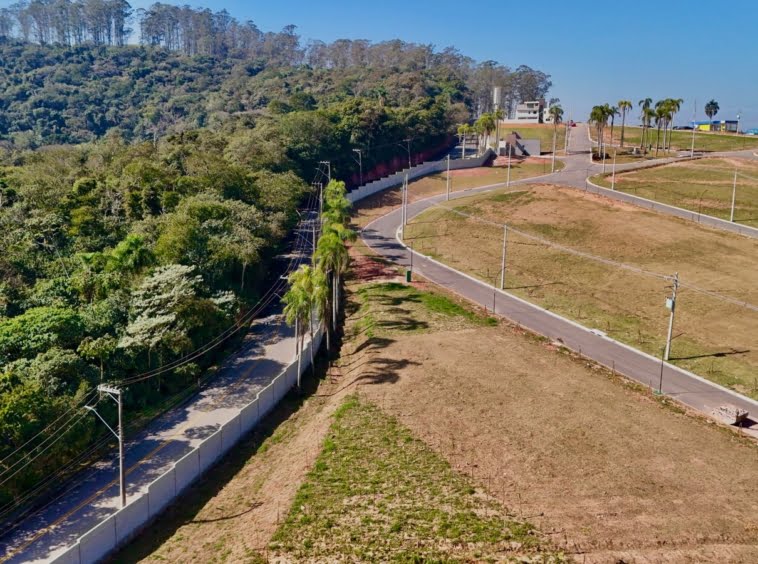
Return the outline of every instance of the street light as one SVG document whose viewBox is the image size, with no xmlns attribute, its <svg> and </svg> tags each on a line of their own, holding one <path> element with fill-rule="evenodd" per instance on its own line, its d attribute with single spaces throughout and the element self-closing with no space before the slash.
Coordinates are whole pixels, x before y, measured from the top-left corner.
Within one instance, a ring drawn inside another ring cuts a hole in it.
<svg viewBox="0 0 758 564">
<path fill-rule="evenodd" d="M 120 496 L 120 501 L 122 509 L 126 504 L 125 476 L 124 459 L 124 439 L 122 413 L 122 394 L 121 389 L 102 384 L 97 387 L 98 391 L 107 395 L 117 403 L 118 409 L 118 431 L 114 430 L 96 410 L 93 406 L 84 406 L 84 408 L 94 413 L 117 439 L 119 443 L 119 474 Z"/>
<path fill-rule="evenodd" d="M 359 171 L 360 184 L 358 185 L 362 186 L 363 184 L 362 167 L 362 153 L 361 149 L 353 149 L 353 152 L 357 153 L 358 157 L 357 161 L 359 165 Z"/>
</svg>

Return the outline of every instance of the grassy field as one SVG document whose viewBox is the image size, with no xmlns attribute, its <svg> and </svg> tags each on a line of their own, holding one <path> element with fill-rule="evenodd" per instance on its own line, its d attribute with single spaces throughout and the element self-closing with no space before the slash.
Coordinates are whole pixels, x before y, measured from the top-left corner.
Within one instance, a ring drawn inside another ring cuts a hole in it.
<svg viewBox="0 0 758 564">
<path fill-rule="evenodd" d="M 540 143 L 541 153 L 552 153 L 554 127 L 550 124 L 515 124 L 511 123 L 505 124 L 500 124 L 500 138 L 503 139 L 509 134 L 513 132 L 517 132 L 525 139 L 539 139 Z M 565 146 L 566 125 L 559 124 L 557 128 L 556 145 L 556 154 L 562 154 Z"/>
<path fill-rule="evenodd" d="M 507 168 L 501 161 L 505 159 L 500 158 L 495 166 L 457 170 L 451 171 L 451 192 L 463 191 L 473 188 L 493 184 L 505 183 L 507 178 Z M 390 190 L 386 190 L 363 200 L 353 216 L 353 224 L 360 229 L 373 220 L 385 214 L 401 204 L 401 196 L 399 187 Z M 409 183 L 409 201 L 414 201 L 445 192 L 446 188 L 446 173 L 432 175 Z M 511 180 L 530 178 L 550 173 L 551 162 L 546 159 L 527 159 L 523 161 L 511 160 Z M 562 161 L 556 161 L 556 170 L 560 170 L 564 167 Z"/>
<path fill-rule="evenodd" d="M 758 140 L 755 136 L 702 132 L 695 132 L 695 151 L 704 152 L 732 151 L 752 149 L 758 149 Z M 672 149 L 685 150 L 690 150 L 692 142 L 692 131 L 672 131 L 671 136 L 671 143 Z M 640 146 L 642 127 L 627 126 L 625 130 L 625 146 Z M 613 143 L 619 143 L 621 134 L 620 127 L 614 127 L 613 136 Z M 649 138 L 654 148 L 656 143 L 657 129 L 651 128 Z M 611 142 L 609 126 L 606 130 L 606 142 Z M 661 143 L 663 138 L 663 134 L 661 130 Z"/>
<path fill-rule="evenodd" d="M 701 293 L 694 288 L 708 290 L 740 302 L 758 303 L 758 242 L 629 206 L 572 190 L 546 185 L 516 188 L 455 200 L 454 209 L 509 226 L 506 286 L 509 291 L 656 356 L 662 355 L 669 314 L 664 305 L 671 281 L 625 269 L 547 245 L 545 240 L 651 272 L 670 276 L 677 271 L 684 286 L 679 295 L 671 362 L 758 399 L 758 312 Z M 414 219 L 406 231 L 406 241 L 419 250 L 490 283 L 496 283 L 501 262 L 502 228 L 469 219 L 437 207 Z"/>
<path fill-rule="evenodd" d="M 287 561 L 396 561 L 405 562 L 494 560 L 537 552 L 540 543 L 531 525 L 508 516 L 498 501 L 478 492 L 473 482 L 450 468 L 449 464 L 390 416 L 386 415 L 375 405 L 351 396 L 338 409 L 321 453 L 294 501 L 291 511 L 272 540 L 272 549 Z"/>
<path fill-rule="evenodd" d="M 734 176 L 734 172 L 738 172 L 735 202 L 734 221 L 758 228 L 758 162 L 744 159 L 699 159 L 642 170 L 616 174 L 616 189 L 646 198 L 723 219 L 730 220 Z M 599 176 L 592 180 L 603 186 L 610 187 L 611 179 L 607 176 Z"/>
</svg>

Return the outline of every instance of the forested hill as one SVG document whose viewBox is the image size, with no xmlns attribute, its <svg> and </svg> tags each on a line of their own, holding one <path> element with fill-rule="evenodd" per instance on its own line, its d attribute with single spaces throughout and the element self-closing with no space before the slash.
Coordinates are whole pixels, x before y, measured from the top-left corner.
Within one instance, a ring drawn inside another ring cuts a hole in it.
<svg viewBox="0 0 758 564">
<path fill-rule="evenodd" d="M 124 0 L 35 0 L 0 9 L 0 139 L 23 148 L 47 144 L 87 142 L 112 131 L 127 140 L 142 140 L 199 127 L 223 128 L 238 118 L 254 120 L 264 108 L 276 113 L 321 108 L 358 97 L 377 102 L 382 106 L 406 106 L 445 93 L 451 102 L 458 102 L 475 111 L 488 111 L 493 86 L 503 86 L 507 103 L 543 97 L 550 86 L 549 76 L 525 66 L 513 68 L 490 61 L 479 63 L 451 48 L 436 52 L 432 46 L 394 40 L 375 44 L 362 40 L 339 40 L 329 44 L 318 41 L 302 42 L 292 25 L 279 32 L 263 32 L 250 22 L 240 23 L 225 13 L 159 4 L 135 13 Z M 139 39 L 139 45 L 126 45 L 128 38 Z"/>
<path fill-rule="evenodd" d="M 265 289 L 273 258 L 279 252 L 322 160 L 330 162 L 332 176 L 346 180 L 369 179 L 390 167 L 445 147 L 458 124 L 490 108 L 492 86 L 503 86 L 508 101 L 543 97 L 550 85 L 549 76 L 526 67 L 511 68 L 492 62 L 478 63 L 456 51 L 397 41 L 373 44 L 366 41 L 302 42 L 291 26 L 273 34 L 235 21 L 226 14 L 158 4 L 136 15 L 124 0 L 33 0 L 0 10 L 0 516 L 33 493 L 52 468 L 76 467 L 83 455 L 109 437 L 102 426 L 80 409 L 101 380 L 117 382 L 173 362 L 210 341 L 247 311 Z M 163 376 L 129 386 L 124 405 L 136 421 L 194 387 L 200 374 L 219 360 L 215 348 Z M 137 36 L 141 45 L 126 45 L 128 38 Z"/>
</svg>

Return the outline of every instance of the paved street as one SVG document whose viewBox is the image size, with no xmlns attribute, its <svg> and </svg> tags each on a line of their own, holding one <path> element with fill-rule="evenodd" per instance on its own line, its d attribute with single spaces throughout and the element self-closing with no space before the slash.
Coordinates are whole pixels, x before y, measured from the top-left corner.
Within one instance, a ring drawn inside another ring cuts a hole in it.
<svg viewBox="0 0 758 564">
<path fill-rule="evenodd" d="M 748 410 L 753 416 L 758 415 L 758 402 L 733 393 L 695 375 L 608 338 L 509 294 L 498 290 L 451 268 L 414 252 L 413 271 L 491 311 L 493 307 L 497 313 L 537 333 L 541 334 L 642 384 L 657 390 L 661 381 L 664 393 L 703 413 L 709 413 L 714 408 L 725 403 L 730 403 Z M 402 212 L 398 209 L 374 221 L 363 229 L 362 238 L 368 246 L 385 258 L 403 267 L 410 266 L 410 251 L 396 239 Z M 443 194 L 408 204 L 408 217 L 412 218 L 445 199 Z M 568 164 L 566 171 L 540 179 L 553 182 L 567 174 L 584 175 L 584 170 L 577 166 Z M 454 193 L 450 198 L 458 198 L 493 190 L 498 186 L 485 187 Z M 583 155 L 575 155 L 566 160 L 574 163 Z M 745 431 L 758 437 L 758 429 L 752 428 Z M 511 184 L 528 183 L 528 179 Z"/>
</svg>

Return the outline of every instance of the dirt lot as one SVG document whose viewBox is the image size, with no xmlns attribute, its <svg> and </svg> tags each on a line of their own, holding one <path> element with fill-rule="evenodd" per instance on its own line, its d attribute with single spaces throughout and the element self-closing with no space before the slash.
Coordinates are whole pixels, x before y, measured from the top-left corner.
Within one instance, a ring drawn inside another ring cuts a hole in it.
<svg viewBox="0 0 758 564">
<path fill-rule="evenodd" d="M 683 162 L 637 171 L 616 174 L 616 189 L 646 198 L 727 220 L 731 218 L 731 208 L 734 184 L 734 173 L 738 172 L 735 196 L 735 221 L 749 226 L 758 227 L 758 162 L 746 159 L 724 158 L 720 159 L 701 159 L 688 162 Z M 610 187 L 611 179 L 607 176 L 598 178 L 602 186 Z"/>
<path fill-rule="evenodd" d="M 758 450 L 718 428 L 662 406 L 642 392 L 627 388 L 604 373 L 505 328 L 481 328 L 461 331 L 418 335 L 394 342 L 381 351 L 384 359 L 402 359 L 406 364 L 394 382 L 362 387 L 365 394 L 447 457 L 455 468 L 471 474 L 516 514 L 525 516 L 581 561 L 679 561 L 750 562 L 758 559 L 758 495 L 755 485 L 758 475 Z"/>
<path fill-rule="evenodd" d="M 494 162 L 496 166 L 457 170 L 451 171 L 451 193 L 491 184 L 505 183 L 507 179 L 507 159 L 499 158 Z M 385 214 L 401 204 L 400 188 L 387 190 L 363 200 L 360 205 L 355 211 L 353 223 L 357 227 L 363 227 L 374 219 Z M 446 191 L 446 173 L 429 176 L 409 183 L 409 201 L 414 201 L 438 194 Z M 528 178 L 550 173 L 550 161 L 545 159 L 528 158 L 520 161 L 513 160 L 511 164 L 511 180 Z M 556 170 L 562 167 L 562 163 L 558 162 Z"/>
<path fill-rule="evenodd" d="M 443 208 L 433 209 L 412 220 L 405 237 L 418 250 L 493 284 L 500 272 L 504 221 L 509 225 L 506 277 L 507 290 L 656 356 L 662 355 L 669 316 L 664 304 L 672 283 L 658 275 L 671 276 L 678 271 L 682 285 L 678 298 L 672 361 L 701 375 L 746 394 L 758 397 L 758 341 L 758 312 L 737 303 L 758 304 L 758 241 L 703 227 L 590 194 L 548 185 L 531 185 L 458 199 L 448 207 L 477 218 L 471 219 Z M 643 273 L 569 252 L 578 251 L 647 271 Z M 739 303 L 716 298 L 699 290 L 710 291 Z M 546 241 L 566 248 L 547 245 Z"/>
</svg>

